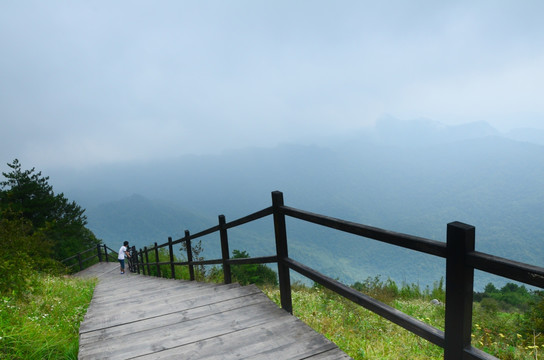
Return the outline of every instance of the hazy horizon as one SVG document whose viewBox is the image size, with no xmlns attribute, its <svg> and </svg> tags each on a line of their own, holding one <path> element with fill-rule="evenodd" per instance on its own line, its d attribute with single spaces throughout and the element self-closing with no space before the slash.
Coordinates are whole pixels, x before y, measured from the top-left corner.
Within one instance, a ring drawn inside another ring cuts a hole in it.
<svg viewBox="0 0 544 360">
<path fill-rule="evenodd" d="M 0 45 L 4 51 L 0 63 L 0 150 L 2 166 L 18 157 L 23 165 L 40 169 L 56 166 L 79 167 L 136 160 L 149 161 L 188 154 L 216 154 L 229 149 L 257 146 L 272 147 L 282 143 L 309 143 L 314 139 L 349 134 L 374 125 L 377 119 L 387 115 L 404 120 L 426 118 L 448 125 L 484 121 L 503 133 L 514 128 L 544 129 L 544 104 L 539 97 L 544 91 L 544 24 L 540 19 L 544 6 L 541 1 L 436 3 L 427 1 L 382 3 L 351 1 L 341 3 L 318 1 L 256 3 L 251 1 L 148 2 L 131 1 L 80 3 L 25 1 L 5 1 L 0 4 Z"/>
</svg>

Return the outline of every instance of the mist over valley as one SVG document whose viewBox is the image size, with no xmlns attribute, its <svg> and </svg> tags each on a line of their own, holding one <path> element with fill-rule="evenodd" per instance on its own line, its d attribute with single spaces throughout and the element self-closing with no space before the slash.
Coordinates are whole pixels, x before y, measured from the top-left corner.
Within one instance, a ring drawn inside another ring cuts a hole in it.
<svg viewBox="0 0 544 360">
<path fill-rule="evenodd" d="M 283 191 L 286 205 L 346 220 L 445 242 L 447 222 L 460 221 L 476 226 L 476 250 L 544 267 L 544 142 L 537 132 L 522 131 L 502 134 L 484 122 L 450 126 L 429 120 L 400 121 L 390 117 L 378 121 L 375 128 L 332 139 L 324 139 L 314 144 L 285 144 L 270 148 L 247 148 L 228 151 L 218 155 L 188 155 L 168 160 L 125 163 L 99 166 L 78 171 L 66 169 L 47 169 L 56 189 L 61 189 L 86 209 L 90 229 L 110 247 L 115 248 L 126 239 L 138 248 L 168 241 L 166 237 L 181 238 L 186 230 L 196 233 L 217 224 L 217 216 L 222 213 L 230 221 L 271 205 L 271 191 Z M 346 234 L 287 218 L 289 255 L 327 275 L 350 284 L 376 275 L 402 282 L 430 285 L 444 276 L 445 260 Z M 253 256 L 272 255 L 275 250 L 272 219 L 268 218 L 229 232 L 230 249 L 246 250 Z M 202 239 L 205 258 L 220 257 L 219 234 Z M 503 280 L 476 272 L 476 287 L 481 288 L 489 281 L 500 284 Z"/>
</svg>

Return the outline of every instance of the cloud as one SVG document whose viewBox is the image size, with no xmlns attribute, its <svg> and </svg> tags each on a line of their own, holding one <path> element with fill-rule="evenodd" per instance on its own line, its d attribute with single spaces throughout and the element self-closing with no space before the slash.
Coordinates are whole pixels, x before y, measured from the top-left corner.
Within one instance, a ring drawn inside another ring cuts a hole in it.
<svg viewBox="0 0 544 360">
<path fill-rule="evenodd" d="M 32 2 L 3 2 L 0 6 L 0 45 L 6 55 L 0 58 L 0 151 L 10 156 L 27 157 L 41 163 L 80 164 L 220 151 L 233 147 L 265 145 L 351 131 L 370 125 L 384 113 L 407 119 L 425 116 L 449 123 L 483 120 L 507 128 L 521 124 L 540 125 L 544 110 L 537 96 L 543 92 L 544 26 L 539 18 L 544 6 L 538 0 L 515 4 L 508 2 L 460 2 L 453 4 L 424 1 L 379 3 L 348 1 L 340 4 L 322 1 L 256 3 L 251 1 L 200 1 L 196 3 L 165 1 L 158 4 L 140 1 L 76 3 Z"/>
</svg>

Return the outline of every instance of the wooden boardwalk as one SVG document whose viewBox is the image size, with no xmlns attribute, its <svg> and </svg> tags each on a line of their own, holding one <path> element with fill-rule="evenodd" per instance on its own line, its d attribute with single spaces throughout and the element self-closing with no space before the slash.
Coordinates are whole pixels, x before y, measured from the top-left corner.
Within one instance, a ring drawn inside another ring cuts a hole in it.
<svg viewBox="0 0 544 360">
<path fill-rule="evenodd" d="M 292 359 L 350 359 L 337 346 L 296 318 L 281 309 L 255 286 L 223 285 L 157 278 L 134 274 L 120 275 L 118 263 L 100 263 L 79 273 L 78 276 L 94 276 L 100 278 L 80 331 L 79 359 L 271 359 L 275 360 Z"/>
</svg>

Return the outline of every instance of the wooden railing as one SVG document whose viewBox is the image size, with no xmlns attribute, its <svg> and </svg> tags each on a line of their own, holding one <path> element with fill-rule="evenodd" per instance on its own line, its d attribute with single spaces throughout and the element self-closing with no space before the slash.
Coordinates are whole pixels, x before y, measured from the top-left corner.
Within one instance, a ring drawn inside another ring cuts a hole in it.
<svg viewBox="0 0 544 360">
<path fill-rule="evenodd" d="M 354 302 L 444 349 L 444 360 L 473 359 L 497 359 L 493 356 L 471 346 L 471 338 L 474 272 L 475 269 L 544 289 L 544 268 L 510 260 L 475 251 L 475 227 L 458 222 L 452 222 L 447 225 L 447 241 L 442 242 L 381 229 L 313 213 L 285 206 L 282 193 L 277 191 L 272 193 L 272 206 L 228 223 L 223 215 L 219 215 L 219 224 L 192 235 L 187 229 L 183 238 L 176 240 L 169 238 L 167 243 L 137 250 L 133 247 L 129 265 L 136 273 L 162 275 L 160 265 L 168 265 L 171 277 L 175 277 L 175 266 L 188 266 L 190 279 L 195 280 L 194 267 L 202 265 L 222 265 L 225 284 L 231 282 L 230 265 L 277 263 L 281 303 L 281 307 L 292 314 L 290 269 Z M 371 297 L 353 289 L 289 257 L 286 226 L 285 220 L 287 216 L 340 231 L 428 254 L 446 259 L 446 276 L 445 327 L 444 331 L 438 329 L 389 306 Z M 237 259 L 229 258 L 228 230 L 265 217 L 273 215 L 276 249 L 276 254 L 264 257 Z M 199 261 L 193 261 L 191 240 L 219 232 L 222 258 L 218 259 Z M 173 246 L 184 242 L 187 253 L 187 262 L 175 262 Z M 159 259 L 159 248 L 168 247 L 169 261 L 163 263 Z M 154 253 L 155 262 L 149 262 L 149 252 Z"/>
<path fill-rule="evenodd" d="M 101 261 L 109 262 L 110 260 L 117 261 L 117 252 L 103 244 L 97 244 L 96 247 L 93 247 L 84 251 L 80 252 L 75 255 L 65 259 L 61 261 L 67 268 L 73 271 L 75 266 L 78 266 L 78 272 L 98 262 L 103 262 Z M 92 255 L 86 255 L 90 253 Z M 112 252 L 115 255 L 111 255 Z"/>
</svg>

